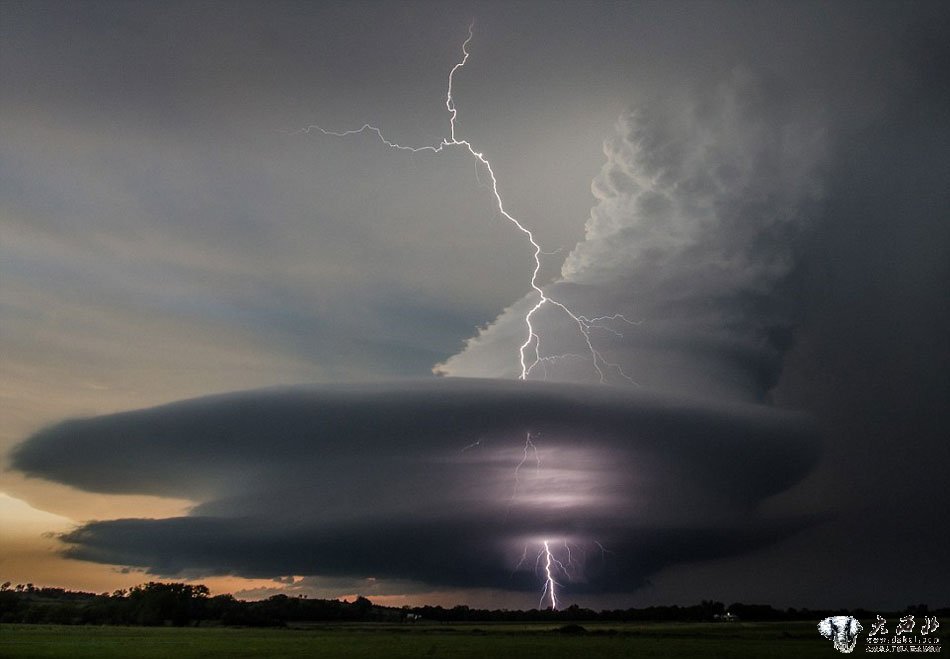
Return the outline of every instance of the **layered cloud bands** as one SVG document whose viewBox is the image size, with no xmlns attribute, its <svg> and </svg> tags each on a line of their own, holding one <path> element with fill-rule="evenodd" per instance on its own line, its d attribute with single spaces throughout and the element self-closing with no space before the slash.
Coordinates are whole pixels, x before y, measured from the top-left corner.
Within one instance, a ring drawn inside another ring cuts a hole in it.
<svg viewBox="0 0 950 659">
<path fill-rule="evenodd" d="M 293 574 L 421 582 L 431 587 L 491 587 L 516 590 L 537 589 L 534 555 L 543 541 L 572 548 L 573 566 L 562 577 L 574 591 L 630 591 L 665 565 L 748 551 L 786 536 L 806 523 L 800 519 L 763 519 L 755 512 L 759 502 L 797 482 L 817 458 L 816 442 L 804 418 L 749 405 L 705 405 L 613 387 L 486 380 L 447 379 L 383 384 L 272 389 L 198 399 L 150 409 L 61 423 L 29 438 L 13 454 L 13 466 L 26 473 L 98 492 L 188 496 L 198 503 L 188 516 L 168 519 L 126 519 L 90 522 L 63 536 L 68 557 L 146 568 L 156 574 L 233 574 L 258 577 Z"/>
<path fill-rule="evenodd" d="M 436 588 L 537 589 L 537 551 L 546 543 L 563 551 L 558 579 L 574 591 L 631 591 L 667 565 L 742 553 L 788 536 L 808 522 L 804 519 L 764 519 L 756 511 L 761 501 L 796 484 L 817 459 L 817 446 L 807 420 L 759 405 L 776 379 L 789 331 L 789 303 L 780 290 L 793 262 L 795 241 L 816 198 L 817 128 L 805 125 L 774 91 L 738 76 L 701 102 L 688 98 L 665 99 L 624 116 L 605 150 L 608 160 L 593 187 L 597 197 L 584 240 L 572 251 L 548 294 L 587 316 L 620 313 L 637 323 L 593 323 L 590 340 L 645 388 L 487 379 L 517 375 L 517 351 L 525 336 L 524 314 L 536 300 L 521 299 L 440 368 L 446 374 L 483 376 L 480 380 L 453 378 L 385 385 L 343 385 L 259 391 L 192 400 L 157 408 L 62 423 L 31 437 L 12 454 L 15 469 L 94 492 L 186 497 L 197 502 L 189 516 L 169 519 L 123 519 L 88 523 L 62 537 L 70 557 L 149 569 L 157 574 L 233 574 L 251 577 L 309 575 L 326 579 L 371 579 Z M 552 305 L 536 314 L 542 360 L 531 376 L 587 381 L 595 374 L 576 324 Z"/>
<path fill-rule="evenodd" d="M 694 395 L 761 400 L 777 379 L 782 355 L 789 342 L 792 302 L 783 287 L 793 267 L 798 240 L 808 226 L 820 196 L 821 124 L 770 85 L 740 72 L 708 94 L 680 94 L 643 104 L 620 119 L 615 136 L 604 144 L 607 161 L 591 188 L 598 201 L 586 225 L 586 238 L 568 255 L 559 279 L 544 288 L 547 294 L 589 317 L 621 313 L 638 324 L 615 322 L 591 329 L 593 342 L 638 383 L 653 388 Z M 449 375 L 518 375 L 510 356 L 525 339 L 524 315 L 537 299 L 527 295 L 467 343 L 465 350 L 436 368 Z M 531 374 L 555 380 L 595 379 L 596 373 L 573 320 L 550 304 L 537 314 L 542 362 Z"/>
</svg>

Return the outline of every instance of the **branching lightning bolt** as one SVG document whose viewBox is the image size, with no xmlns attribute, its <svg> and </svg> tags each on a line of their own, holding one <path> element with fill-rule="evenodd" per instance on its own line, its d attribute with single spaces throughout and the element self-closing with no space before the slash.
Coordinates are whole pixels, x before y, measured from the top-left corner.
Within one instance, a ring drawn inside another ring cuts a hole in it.
<svg viewBox="0 0 950 659">
<path fill-rule="evenodd" d="M 387 148 L 414 153 L 428 152 L 439 154 L 449 147 L 459 147 L 467 151 L 475 160 L 477 180 L 479 164 L 487 171 L 489 188 L 499 214 L 512 224 L 528 240 L 532 253 L 533 264 L 530 286 L 537 299 L 524 317 L 525 337 L 517 352 L 520 371 L 519 379 L 526 381 L 537 367 L 546 379 L 548 365 L 567 359 L 589 359 L 601 383 L 607 383 L 612 372 L 630 383 L 637 384 L 618 364 L 608 361 L 595 347 L 591 332 L 604 330 L 622 339 L 623 335 L 616 327 L 621 323 L 633 326 L 639 324 L 619 314 L 588 317 L 575 312 L 562 302 L 547 295 L 538 281 L 541 268 L 541 256 L 555 254 L 562 251 L 544 252 L 531 230 L 507 211 L 500 193 L 494 169 L 488 159 L 467 140 L 458 138 L 456 122 L 458 113 L 453 96 L 454 75 L 467 63 L 470 55 L 468 49 L 473 37 L 474 23 L 469 25 L 467 37 L 461 47 L 462 57 L 451 69 L 448 76 L 445 106 L 449 116 L 449 135 L 436 145 L 408 146 L 389 140 L 378 127 L 366 123 L 356 130 L 331 131 L 314 124 L 294 132 L 310 134 L 315 131 L 327 136 L 345 137 L 372 132 Z M 541 348 L 541 336 L 535 326 L 535 316 L 547 304 L 563 312 L 576 326 L 587 348 L 588 357 L 574 353 L 543 355 Z M 556 573 L 570 578 L 569 566 L 573 564 L 570 545 L 564 541 L 567 565 L 556 557 L 549 540 L 544 540 L 535 562 L 536 573 L 543 574 L 544 583 L 540 601 L 541 606 L 547 599 L 552 610 L 558 608 Z M 515 485 L 509 504 L 509 512 L 518 492 L 520 471 L 532 451 L 538 470 L 542 461 L 529 431 L 526 436 L 523 457 L 515 469 Z M 479 439 L 463 448 L 462 452 L 479 446 L 483 440 Z M 527 545 L 516 570 L 527 560 Z M 603 552 L 608 551 L 598 544 Z"/>
<path fill-rule="evenodd" d="M 541 459 L 537 447 L 533 441 L 531 432 L 527 432 L 523 451 L 523 455 L 520 461 L 516 466 L 514 472 L 514 484 L 511 496 L 508 505 L 508 514 L 510 514 L 512 506 L 516 500 L 520 486 L 520 471 L 522 467 L 529 458 L 529 452 L 533 452 L 536 464 L 536 471 L 540 473 L 541 463 Z"/>
<path fill-rule="evenodd" d="M 618 364 L 610 362 L 595 348 L 591 335 L 593 329 L 602 329 L 623 336 L 605 323 L 620 321 L 631 325 L 636 324 L 619 314 L 589 318 L 576 313 L 563 303 L 547 295 L 538 282 L 543 252 L 532 231 L 507 211 L 500 193 L 494 169 L 488 159 L 467 140 L 458 138 L 456 123 L 458 113 L 453 96 L 454 75 L 467 63 L 470 55 L 468 48 L 474 36 L 472 22 L 468 29 L 468 35 L 462 45 L 462 58 L 449 71 L 445 105 L 449 115 L 449 135 L 436 145 L 416 146 L 406 146 L 392 141 L 385 137 L 380 128 L 367 123 L 358 129 L 341 131 L 331 131 L 314 124 L 295 132 L 308 134 L 316 131 L 328 136 L 345 137 L 369 132 L 375 134 L 384 145 L 393 149 L 414 153 L 427 152 L 437 154 L 449 147 L 462 147 L 487 171 L 492 195 L 498 212 L 522 233 L 531 246 L 533 263 L 530 287 L 538 299 L 525 315 L 524 320 L 526 329 L 525 338 L 519 349 L 520 379 L 526 380 L 534 368 L 551 358 L 541 355 L 540 338 L 533 321 L 536 313 L 545 305 L 550 305 L 564 312 L 576 325 L 588 349 L 593 367 L 602 383 L 607 383 L 611 370 L 629 382 L 637 384 Z"/>
<path fill-rule="evenodd" d="M 554 557 L 550 549 L 549 540 L 544 540 L 542 553 L 545 560 L 544 570 L 545 576 L 545 582 L 541 597 L 541 604 L 543 605 L 545 596 L 549 597 L 552 610 L 556 610 L 558 605 L 558 601 L 555 587 L 559 585 L 554 578 L 552 571 L 552 564 L 558 564 L 563 570 L 563 566 Z"/>
<path fill-rule="evenodd" d="M 555 611 L 559 606 L 558 589 L 562 584 L 557 580 L 559 575 L 572 580 L 575 576 L 575 569 L 577 565 L 574 560 L 573 552 L 578 551 L 582 553 L 580 566 L 586 562 L 586 551 L 583 545 L 573 547 L 566 538 L 560 544 L 564 547 L 559 558 L 557 549 L 552 546 L 552 540 L 545 539 L 540 541 L 540 549 L 534 556 L 534 572 L 542 579 L 542 591 L 540 595 L 539 604 L 541 608 L 549 607 Z M 529 561 L 529 544 L 525 544 L 520 559 L 512 571 L 512 575 L 519 571 Z M 603 547 L 601 543 L 594 541 L 604 557 L 606 553 L 613 553 Z"/>
</svg>

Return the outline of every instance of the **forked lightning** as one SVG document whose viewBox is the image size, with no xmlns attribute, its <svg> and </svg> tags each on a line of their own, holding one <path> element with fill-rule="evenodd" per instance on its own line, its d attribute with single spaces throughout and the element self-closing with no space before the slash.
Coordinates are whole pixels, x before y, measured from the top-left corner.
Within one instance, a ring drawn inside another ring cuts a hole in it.
<svg viewBox="0 0 950 659">
<path fill-rule="evenodd" d="M 534 315 L 545 305 L 550 305 L 562 311 L 575 323 L 588 350 L 591 361 L 601 383 L 607 383 L 611 371 L 630 382 L 636 384 L 623 370 L 620 365 L 607 361 L 595 347 L 591 335 L 593 329 L 609 331 L 617 336 L 623 336 L 611 323 L 637 324 L 618 314 L 589 318 L 575 312 L 563 303 L 546 295 L 538 281 L 541 265 L 541 254 L 551 254 L 543 251 L 530 230 L 506 210 L 498 188 L 496 175 L 488 159 L 467 140 L 459 138 L 456 131 L 457 110 L 453 97 L 453 86 L 455 73 L 464 67 L 469 57 L 468 47 L 473 38 L 473 23 L 468 27 L 468 35 L 462 45 L 462 58 L 449 71 L 445 106 L 449 115 L 449 135 L 436 145 L 413 147 L 394 142 L 385 137 L 380 128 L 369 124 L 353 130 L 333 131 L 314 125 L 301 129 L 298 133 L 318 132 L 328 136 L 345 137 L 368 132 L 375 134 L 382 143 L 390 148 L 413 153 L 428 152 L 438 154 L 448 147 L 459 147 L 464 149 L 487 171 L 497 211 L 523 234 L 531 246 L 533 263 L 530 287 L 537 295 L 537 300 L 524 317 L 526 332 L 525 338 L 519 349 L 520 380 L 527 380 L 534 369 L 539 367 L 546 378 L 547 365 L 572 357 L 583 357 L 572 353 L 541 355 L 541 338 L 533 323 Z M 541 596 L 541 605 L 547 598 L 553 610 L 558 607 L 556 571 L 567 574 L 567 570 L 552 552 L 548 540 L 544 540 L 535 565 L 543 568 L 544 584 Z M 515 470 L 515 483 L 512 502 L 516 496 L 519 482 L 519 471 L 532 451 L 540 469 L 540 458 L 529 431 L 526 438 L 523 458 Z M 481 445 L 479 440 L 462 451 Z M 570 565 L 570 549 L 565 542 L 568 552 L 568 561 Z"/>
<path fill-rule="evenodd" d="M 301 129 L 298 133 L 309 133 L 316 131 L 328 136 L 345 137 L 367 132 L 374 133 L 384 145 L 394 149 L 416 153 L 425 152 L 440 153 L 447 147 L 462 147 L 488 172 L 491 190 L 498 212 L 519 230 L 528 241 L 532 250 L 533 266 L 530 287 L 537 295 L 537 301 L 526 314 L 524 320 L 526 328 L 525 339 L 519 349 L 520 379 L 525 380 L 537 366 L 555 360 L 560 355 L 542 356 L 540 346 L 540 337 L 534 326 L 533 317 L 545 305 L 551 305 L 563 311 L 576 325 L 588 349 L 593 367 L 602 383 L 606 383 L 611 370 L 627 381 L 635 383 L 618 364 L 610 362 L 595 348 L 591 335 L 592 329 L 602 329 L 619 335 L 618 331 L 609 327 L 606 323 L 617 322 L 636 324 L 619 314 L 590 318 L 576 313 L 563 303 L 548 296 L 538 282 L 541 264 L 542 249 L 529 229 L 506 210 L 498 188 L 496 175 L 488 159 L 467 140 L 459 139 L 456 130 L 457 109 L 453 97 L 454 76 L 458 70 L 464 67 L 469 57 L 468 47 L 473 38 L 473 24 L 468 27 L 468 35 L 462 45 L 462 58 L 449 71 L 445 106 L 449 114 L 449 135 L 436 145 L 414 147 L 399 144 L 386 138 L 379 127 L 366 124 L 355 130 L 333 131 L 314 125 Z"/>
</svg>

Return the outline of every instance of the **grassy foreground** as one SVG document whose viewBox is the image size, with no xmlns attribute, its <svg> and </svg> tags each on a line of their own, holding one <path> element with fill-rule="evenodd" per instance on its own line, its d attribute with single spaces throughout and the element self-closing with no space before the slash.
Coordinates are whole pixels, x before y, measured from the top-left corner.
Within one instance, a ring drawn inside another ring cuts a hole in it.
<svg viewBox="0 0 950 659">
<path fill-rule="evenodd" d="M 786 622 L 778 623 L 682 624 L 596 623 L 585 625 L 587 634 L 567 634 L 555 632 L 559 625 L 545 624 L 396 625 L 382 624 L 321 625 L 296 629 L 200 628 L 25 625 L 0 625 L 0 657 L 21 658 L 61 657 L 106 659 L 110 658 L 271 657 L 344 658 L 423 658 L 480 659 L 486 657 L 507 657 L 527 659 L 638 657 L 771 658 L 834 657 L 832 644 L 819 636 L 812 622 Z"/>
</svg>

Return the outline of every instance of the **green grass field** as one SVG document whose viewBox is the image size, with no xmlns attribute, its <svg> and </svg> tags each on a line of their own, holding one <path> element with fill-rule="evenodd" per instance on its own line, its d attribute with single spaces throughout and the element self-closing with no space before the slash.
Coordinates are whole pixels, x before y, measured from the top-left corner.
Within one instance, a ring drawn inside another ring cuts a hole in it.
<svg viewBox="0 0 950 659">
<path fill-rule="evenodd" d="M 61 657 L 100 659 L 117 658 L 266 657 L 349 658 L 428 658 L 474 659 L 501 657 L 525 659 L 574 659 L 628 657 L 779 658 L 836 657 L 832 644 L 818 635 L 812 622 L 785 623 L 670 624 L 588 624 L 586 634 L 570 635 L 553 632 L 559 625 L 547 624 L 387 625 L 383 624 L 323 625 L 292 629 L 99 627 L 39 625 L 0 625 L 0 657 L 19 658 Z"/>
</svg>

